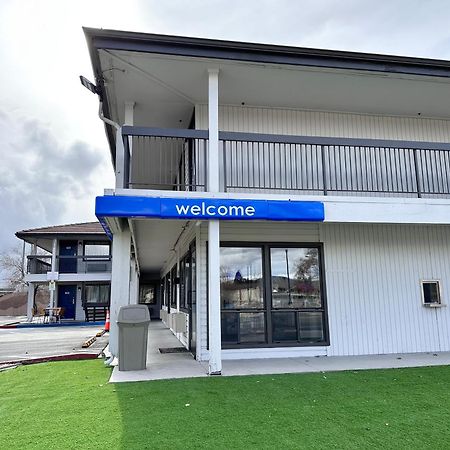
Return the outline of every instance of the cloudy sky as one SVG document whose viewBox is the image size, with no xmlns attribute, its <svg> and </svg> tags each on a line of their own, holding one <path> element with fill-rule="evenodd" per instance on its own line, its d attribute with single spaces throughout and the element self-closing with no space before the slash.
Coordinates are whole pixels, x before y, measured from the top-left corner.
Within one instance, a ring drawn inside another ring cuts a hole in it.
<svg viewBox="0 0 450 450">
<path fill-rule="evenodd" d="M 94 220 L 94 196 L 113 185 L 112 170 L 102 124 L 97 117 L 97 98 L 79 85 L 78 74 L 93 78 L 82 26 L 292 45 L 450 59 L 450 2 L 443 0 L 213 0 L 126 0 L 0 0 L 0 203 L 1 209 L 0 252 L 15 244 L 14 232 L 20 229 L 80 221 Z"/>
</svg>

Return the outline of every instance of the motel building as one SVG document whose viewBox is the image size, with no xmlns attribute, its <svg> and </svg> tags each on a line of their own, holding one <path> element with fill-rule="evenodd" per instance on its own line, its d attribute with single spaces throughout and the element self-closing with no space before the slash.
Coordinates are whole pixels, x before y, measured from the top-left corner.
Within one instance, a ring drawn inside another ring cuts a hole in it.
<svg viewBox="0 0 450 450">
<path fill-rule="evenodd" d="M 115 172 L 115 183 L 96 199 L 96 215 L 112 241 L 111 320 L 110 350 L 119 360 L 117 316 L 120 306 L 139 301 L 136 286 L 144 280 L 153 280 L 163 322 L 198 361 L 205 362 L 210 374 L 220 374 L 223 360 L 311 356 L 362 355 L 450 351 L 450 135 L 450 62 L 446 61 L 93 29 L 85 29 L 96 84 L 83 83 L 97 94 Z"/>
</svg>

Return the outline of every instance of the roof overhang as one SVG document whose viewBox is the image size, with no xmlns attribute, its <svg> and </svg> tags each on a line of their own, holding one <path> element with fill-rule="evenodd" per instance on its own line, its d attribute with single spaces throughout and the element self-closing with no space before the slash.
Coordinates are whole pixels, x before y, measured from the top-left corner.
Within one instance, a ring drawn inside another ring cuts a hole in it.
<svg viewBox="0 0 450 450">
<path fill-rule="evenodd" d="M 450 61 L 409 57 L 326 50 L 152 34 L 84 28 L 97 84 L 103 93 L 103 114 L 120 124 L 124 124 L 124 104 L 129 101 L 136 102 L 134 125 L 170 128 L 188 128 L 195 105 L 207 103 L 207 69 L 214 66 L 220 69 L 219 103 L 225 105 L 244 105 L 260 107 L 363 113 L 386 115 L 416 116 L 450 119 Z M 106 128 L 113 158 L 115 151 L 115 133 L 108 124 Z"/>
</svg>

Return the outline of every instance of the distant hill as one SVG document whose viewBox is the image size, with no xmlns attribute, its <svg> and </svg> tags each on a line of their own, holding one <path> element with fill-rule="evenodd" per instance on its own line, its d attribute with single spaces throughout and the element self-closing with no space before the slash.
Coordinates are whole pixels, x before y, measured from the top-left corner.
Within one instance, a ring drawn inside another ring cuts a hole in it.
<svg viewBox="0 0 450 450">
<path fill-rule="evenodd" d="M 26 315 L 27 307 L 27 292 L 15 292 L 7 294 L 0 297 L 0 316 L 13 316 Z M 49 294 L 48 290 L 39 289 L 36 297 L 36 302 L 38 309 L 43 308 L 47 306 L 49 301 Z"/>
</svg>

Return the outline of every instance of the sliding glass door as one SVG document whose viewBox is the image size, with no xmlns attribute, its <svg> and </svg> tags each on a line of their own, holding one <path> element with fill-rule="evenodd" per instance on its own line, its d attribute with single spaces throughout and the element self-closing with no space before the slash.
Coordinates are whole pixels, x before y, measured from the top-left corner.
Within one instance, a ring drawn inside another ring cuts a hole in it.
<svg viewBox="0 0 450 450">
<path fill-rule="evenodd" d="M 245 246 L 221 246 L 221 297 L 222 319 L 222 343 L 224 347 L 240 347 L 327 344 L 326 320 L 321 263 L 321 248 L 317 246 L 294 246 L 256 245 Z"/>
</svg>

